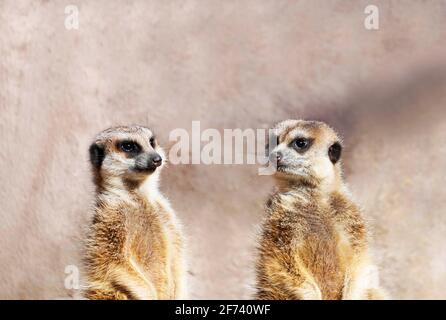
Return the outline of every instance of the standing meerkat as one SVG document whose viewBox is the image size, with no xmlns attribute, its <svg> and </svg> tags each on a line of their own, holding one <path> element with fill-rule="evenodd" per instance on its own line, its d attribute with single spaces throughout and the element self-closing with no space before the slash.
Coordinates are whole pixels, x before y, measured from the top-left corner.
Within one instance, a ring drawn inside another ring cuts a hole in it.
<svg viewBox="0 0 446 320">
<path fill-rule="evenodd" d="M 267 217 L 263 224 L 259 248 L 259 255 L 256 267 L 257 285 L 256 298 L 262 299 L 385 299 L 385 292 L 380 288 L 377 268 L 372 264 L 369 252 L 365 225 L 359 208 L 352 200 L 343 180 L 340 157 L 342 149 L 341 140 L 334 130 L 322 122 L 297 120 L 286 120 L 276 125 L 274 133 L 277 138 L 277 145 L 270 154 L 276 165 L 274 176 L 277 182 L 277 190 L 269 199 L 266 205 Z"/>
<path fill-rule="evenodd" d="M 184 244 L 181 229 L 176 217 L 168 202 L 160 193 L 158 189 L 159 175 L 165 156 L 150 129 L 138 126 L 116 127 L 105 130 L 98 135 L 89 150 L 96 189 L 95 209 L 85 249 L 84 262 L 86 285 L 83 295 L 89 299 L 177 299 L 184 298 L 185 265 L 183 248 Z"/>
</svg>

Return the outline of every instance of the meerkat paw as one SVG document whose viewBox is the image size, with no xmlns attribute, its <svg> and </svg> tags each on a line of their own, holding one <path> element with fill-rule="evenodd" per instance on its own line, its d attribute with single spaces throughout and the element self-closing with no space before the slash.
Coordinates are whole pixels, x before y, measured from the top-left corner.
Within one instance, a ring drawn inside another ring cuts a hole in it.
<svg viewBox="0 0 446 320">
<path fill-rule="evenodd" d="M 358 270 L 352 275 L 346 278 L 344 290 L 343 295 L 343 300 L 370 300 L 369 296 L 373 295 L 375 291 L 378 292 L 380 287 L 379 283 L 379 279 L 378 268 L 374 265 L 365 265 Z"/>
<path fill-rule="evenodd" d="M 297 291 L 299 298 L 300 296 L 302 300 L 322 300 L 322 294 L 317 284 L 312 282 L 306 281 L 300 287 Z"/>
<path fill-rule="evenodd" d="M 381 288 L 371 288 L 367 290 L 367 300 L 389 300 L 390 298 L 386 290 L 385 290 Z"/>
</svg>

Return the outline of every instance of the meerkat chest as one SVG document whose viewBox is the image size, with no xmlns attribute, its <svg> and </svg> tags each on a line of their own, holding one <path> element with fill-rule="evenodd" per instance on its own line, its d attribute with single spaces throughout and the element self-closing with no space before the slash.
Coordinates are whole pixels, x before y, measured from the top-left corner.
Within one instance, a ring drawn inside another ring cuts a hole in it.
<svg viewBox="0 0 446 320">
<path fill-rule="evenodd" d="M 318 261 L 324 261 L 327 263 L 338 264 L 342 267 L 345 263 L 342 262 L 353 254 L 353 247 L 349 236 L 345 230 L 344 226 L 331 216 L 329 212 L 321 210 L 321 212 L 316 212 L 316 214 L 306 215 L 300 220 L 298 229 L 296 242 L 298 246 L 303 248 L 311 256 L 309 260 Z"/>
<path fill-rule="evenodd" d="M 348 240 L 344 235 L 342 228 L 332 219 L 328 216 L 321 215 L 309 217 L 305 219 L 304 228 L 305 231 L 303 235 L 299 246 L 298 255 L 311 273 L 318 284 L 321 290 L 323 297 L 329 299 L 338 299 L 341 294 L 348 262 L 351 258 L 352 254 L 351 246 Z"/>
<path fill-rule="evenodd" d="M 144 203 L 136 206 L 132 215 L 128 216 L 126 226 L 128 231 L 127 246 L 127 252 L 145 264 L 152 263 L 162 263 L 167 261 L 170 250 L 173 240 L 173 231 L 170 225 L 169 218 L 161 206 Z"/>
<path fill-rule="evenodd" d="M 125 253 L 127 259 L 143 274 L 146 279 L 150 279 L 160 298 L 169 298 L 173 296 L 175 287 L 175 275 L 174 271 L 175 259 L 178 253 L 177 236 L 171 213 L 166 208 L 161 205 L 148 203 L 144 203 L 135 209 L 134 214 L 127 220 L 128 235 Z"/>
<path fill-rule="evenodd" d="M 298 224 L 296 244 L 300 247 L 304 247 L 307 253 L 313 256 L 319 256 L 335 255 L 338 241 L 338 231 L 334 221 L 325 215 L 318 212 L 310 215 L 303 215 Z"/>
</svg>

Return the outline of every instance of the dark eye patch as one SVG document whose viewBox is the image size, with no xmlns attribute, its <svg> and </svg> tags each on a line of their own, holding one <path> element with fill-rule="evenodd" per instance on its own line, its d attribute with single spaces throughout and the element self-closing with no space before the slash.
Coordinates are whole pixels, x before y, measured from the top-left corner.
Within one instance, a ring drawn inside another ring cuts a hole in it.
<svg viewBox="0 0 446 320">
<path fill-rule="evenodd" d="M 330 160 L 333 164 L 337 163 L 341 156 L 342 152 L 342 147 L 340 143 L 339 142 L 335 142 L 329 147 L 328 151 L 328 155 Z"/>
<path fill-rule="evenodd" d="M 129 140 L 123 140 L 125 141 L 118 142 L 118 148 L 125 153 L 130 156 L 132 156 L 136 155 L 140 153 L 142 149 L 140 145 L 137 142 Z"/>
<path fill-rule="evenodd" d="M 313 139 L 306 138 L 302 137 L 298 137 L 291 142 L 290 146 L 297 151 L 297 152 L 302 153 L 308 150 L 311 146 L 313 142 Z"/>
</svg>

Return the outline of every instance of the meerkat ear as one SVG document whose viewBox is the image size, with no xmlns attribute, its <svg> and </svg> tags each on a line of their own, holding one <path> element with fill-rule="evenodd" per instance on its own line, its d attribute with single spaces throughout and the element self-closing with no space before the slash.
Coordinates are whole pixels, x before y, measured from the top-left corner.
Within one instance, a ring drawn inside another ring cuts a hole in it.
<svg viewBox="0 0 446 320">
<path fill-rule="evenodd" d="M 89 149 L 90 161 L 95 168 L 100 168 L 105 157 L 105 151 L 103 147 L 95 143 L 93 143 L 90 147 Z"/>
<path fill-rule="evenodd" d="M 328 155 L 330 160 L 333 164 L 336 164 L 340 158 L 341 156 L 342 151 L 342 147 L 340 143 L 338 142 L 336 142 L 330 146 L 328 151 Z"/>
</svg>

